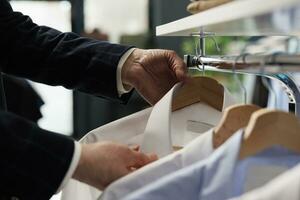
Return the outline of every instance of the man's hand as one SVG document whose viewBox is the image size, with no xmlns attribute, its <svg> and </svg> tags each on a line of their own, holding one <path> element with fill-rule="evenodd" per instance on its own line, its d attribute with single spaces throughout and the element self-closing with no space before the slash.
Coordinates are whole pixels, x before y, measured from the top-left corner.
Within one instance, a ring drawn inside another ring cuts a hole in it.
<svg viewBox="0 0 300 200">
<path fill-rule="evenodd" d="M 188 78 L 187 73 L 187 68 L 185 64 L 181 58 L 173 51 L 165 50 L 146 50 L 136 49 L 129 57 L 125 63 L 122 69 L 122 81 L 124 85 L 130 86 L 135 88 L 147 101 L 153 105 L 163 97 L 176 83 L 180 81 L 184 81 Z"/>
<path fill-rule="evenodd" d="M 146 155 L 142 153 L 138 152 L 138 148 L 131 149 L 125 145 L 109 142 L 98 142 L 100 143 L 88 144 L 82 144 L 82 150 L 81 157 L 78 165 L 73 176 L 73 178 L 97 188 L 102 190 L 106 187 L 112 182 L 121 177 L 153 161 L 157 160 L 157 155 Z"/>
</svg>

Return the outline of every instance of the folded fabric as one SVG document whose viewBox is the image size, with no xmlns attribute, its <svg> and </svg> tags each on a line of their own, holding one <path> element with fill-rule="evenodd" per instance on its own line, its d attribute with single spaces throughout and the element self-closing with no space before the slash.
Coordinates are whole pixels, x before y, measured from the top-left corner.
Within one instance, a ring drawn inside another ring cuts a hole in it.
<svg viewBox="0 0 300 200">
<path fill-rule="evenodd" d="M 219 121 L 222 115 L 221 112 L 201 102 L 186 107 L 176 111 L 171 114 L 171 105 L 174 94 L 180 89 L 181 85 L 177 83 L 153 108 L 149 108 L 96 129 L 87 134 L 80 142 L 85 143 L 91 143 L 106 140 L 110 140 L 129 145 L 134 144 L 141 145 L 142 152 L 153 152 L 158 154 L 160 158 L 172 153 L 173 153 L 172 146 L 184 146 L 195 139 L 202 133 L 207 131 L 216 125 Z M 71 180 L 64 189 L 62 195 L 62 200 L 79 200 L 83 199 L 88 200 L 95 200 L 100 196 L 101 191 L 75 180 Z M 224 98 L 223 109 L 235 103 L 235 102 L 227 90 L 225 88 L 224 93 Z M 122 197 L 130 191 L 123 193 L 118 189 L 111 189 L 114 193 L 118 193 L 118 196 Z M 131 175 L 138 173 L 138 170 Z M 111 198 L 115 200 L 117 198 Z"/>
<path fill-rule="evenodd" d="M 240 145 L 243 135 L 243 131 L 237 131 L 227 142 L 214 152 L 211 156 L 204 160 L 170 174 L 148 185 L 125 197 L 124 200 L 161 200 L 166 199 L 179 200 L 186 199 L 193 200 L 197 199 L 199 200 L 226 199 L 241 195 L 245 191 L 260 187 L 277 176 L 300 162 L 300 155 L 279 147 L 270 148 L 254 156 L 242 160 L 238 160 Z"/>
<path fill-rule="evenodd" d="M 215 7 L 229 2 L 233 0 L 201 0 L 199 1 L 191 2 L 187 7 L 187 11 L 193 14 L 195 14 L 209 9 Z"/>
<path fill-rule="evenodd" d="M 299 200 L 300 198 L 300 165 L 297 165 L 297 166 L 290 170 L 284 173 L 275 179 L 268 183 L 262 187 L 255 190 L 249 192 L 239 197 L 231 199 L 232 200 L 280 200 L 284 199 L 293 200 Z"/>
</svg>

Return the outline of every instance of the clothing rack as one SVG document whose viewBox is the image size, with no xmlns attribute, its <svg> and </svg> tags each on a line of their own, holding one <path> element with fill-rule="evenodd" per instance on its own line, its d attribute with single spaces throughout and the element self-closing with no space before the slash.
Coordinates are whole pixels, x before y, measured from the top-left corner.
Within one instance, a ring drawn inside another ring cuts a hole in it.
<svg viewBox="0 0 300 200">
<path fill-rule="evenodd" d="M 300 89 L 291 75 L 290 72 L 300 72 L 300 54 L 288 54 L 280 52 L 271 54 L 243 54 L 236 56 L 205 56 L 205 39 L 208 37 L 213 37 L 214 33 L 205 33 L 202 28 L 198 33 L 193 33 L 193 36 L 199 37 L 199 55 L 185 55 L 184 60 L 188 68 L 194 68 L 202 70 L 206 70 L 224 72 L 230 73 L 249 74 L 255 75 L 277 80 L 281 82 L 288 96 L 289 100 L 289 111 L 294 113 L 300 119 Z M 215 43 L 216 47 L 219 46 Z"/>
<path fill-rule="evenodd" d="M 294 54 L 276 53 L 274 54 L 245 54 L 238 56 L 205 56 L 185 55 L 185 61 L 189 67 L 193 67 L 201 65 L 210 66 L 216 67 L 220 69 L 233 69 L 246 70 L 246 71 L 250 69 L 260 71 L 262 67 L 260 66 L 264 65 L 263 70 L 267 72 L 269 69 L 271 74 L 274 70 L 276 68 L 282 72 L 287 71 L 300 71 L 300 54 Z"/>
<path fill-rule="evenodd" d="M 233 1 L 202 12 L 173 21 L 156 27 L 156 36 L 174 36 L 199 37 L 199 55 L 185 55 L 185 61 L 188 67 L 203 70 L 256 75 L 278 80 L 282 83 L 290 99 L 289 108 L 291 112 L 294 112 L 300 119 L 300 92 L 298 87 L 290 72 L 300 72 L 300 55 L 293 55 L 284 53 L 266 54 L 245 54 L 237 56 L 207 56 L 205 50 L 205 42 L 206 38 L 210 38 L 214 39 L 214 36 L 283 36 L 296 37 L 300 35 L 300 28 L 299 23 L 296 23 L 295 12 L 299 9 L 300 5 L 299 0 L 288 0 L 284 1 L 278 0 L 265 0 L 263 4 L 258 0 L 245 0 L 241 1 Z M 282 23 L 282 17 L 273 17 L 279 14 L 284 17 L 284 23 Z M 283 24 L 290 25 L 283 28 Z"/>
<path fill-rule="evenodd" d="M 201 55 L 202 56 L 188 55 L 184 55 L 184 60 L 188 68 L 193 69 L 213 71 L 223 72 L 227 73 L 250 74 L 264 77 L 277 80 L 281 82 L 289 98 L 289 111 L 295 113 L 300 119 L 300 89 L 297 85 L 295 81 L 289 72 L 300 72 L 300 55 L 294 55 L 278 53 L 270 55 L 264 54 L 256 55 L 246 54 L 238 56 L 220 56 L 208 57 Z M 200 52 L 205 52 L 205 50 L 201 50 L 201 48 L 205 48 L 205 46 L 200 45 Z M 201 43 L 204 43 L 204 38 L 201 38 Z"/>
</svg>

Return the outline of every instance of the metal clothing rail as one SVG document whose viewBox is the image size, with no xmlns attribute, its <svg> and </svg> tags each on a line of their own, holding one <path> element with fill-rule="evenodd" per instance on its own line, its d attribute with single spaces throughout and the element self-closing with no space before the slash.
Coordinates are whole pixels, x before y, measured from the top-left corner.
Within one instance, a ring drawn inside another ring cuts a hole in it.
<svg viewBox="0 0 300 200">
<path fill-rule="evenodd" d="M 222 69 L 233 69 L 233 64 L 235 64 L 235 69 L 246 70 L 250 68 L 255 69 L 255 68 L 260 69 L 262 64 L 267 67 L 263 67 L 267 71 L 269 67 L 271 69 L 275 67 L 281 70 L 285 70 L 289 71 L 292 70 L 296 71 L 300 71 L 300 54 L 289 54 L 277 53 L 275 54 L 246 54 L 239 56 L 205 56 L 185 55 L 185 61 L 188 67 L 193 67 L 201 65 L 210 66 L 216 67 Z"/>
<path fill-rule="evenodd" d="M 189 68 L 193 69 L 193 68 L 211 71 L 215 71 L 228 73 L 249 74 L 266 77 L 266 78 L 275 79 L 281 82 L 284 87 L 283 87 L 289 98 L 289 111 L 295 113 L 296 116 L 300 118 L 300 89 L 296 82 L 293 78 L 289 72 L 293 71 L 300 72 L 300 55 L 275 54 L 271 56 L 269 55 L 247 55 L 236 57 L 238 56 L 229 56 L 209 57 L 201 56 L 185 55 L 185 62 Z M 271 70 L 273 65 L 277 70 Z M 262 67 L 263 63 L 267 66 Z M 237 61 L 239 57 L 241 61 Z"/>
</svg>

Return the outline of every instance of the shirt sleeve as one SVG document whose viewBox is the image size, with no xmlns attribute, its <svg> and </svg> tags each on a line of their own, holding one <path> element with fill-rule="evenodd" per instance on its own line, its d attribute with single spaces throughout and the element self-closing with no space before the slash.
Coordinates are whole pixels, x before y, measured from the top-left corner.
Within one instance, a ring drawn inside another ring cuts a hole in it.
<svg viewBox="0 0 300 200">
<path fill-rule="evenodd" d="M 119 96 L 120 97 L 124 94 L 129 92 L 133 89 L 132 87 L 126 88 L 124 86 L 122 80 L 121 74 L 123 66 L 127 60 L 128 58 L 136 48 L 132 48 L 128 50 L 121 58 L 118 64 L 117 69 L 117 75 L 116 73 L 117 81 L 117 88 Z"/>
</svg>

